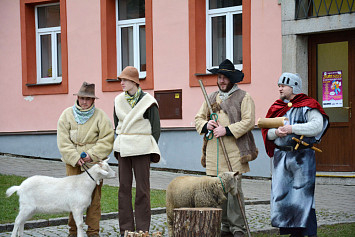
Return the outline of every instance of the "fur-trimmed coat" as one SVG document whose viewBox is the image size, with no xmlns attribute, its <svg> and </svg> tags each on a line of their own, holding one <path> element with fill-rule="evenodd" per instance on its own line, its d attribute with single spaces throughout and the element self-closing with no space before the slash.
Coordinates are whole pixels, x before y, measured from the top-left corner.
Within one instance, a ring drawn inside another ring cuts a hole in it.
<svg viewBox="0 0 355 237">
<path fill-rule="evenodd" d="M 254 101 L 248 93 L 238 88 L 228 99 L 223 102 L 224 106 L 218 92 L 212 93 L 209 97 L 214 111 L 218 116 L 218 120 L 221 125 L 227 127 L 231 131 L 231 136 L 224 136 L 223 140 L 233 171 L 237 171 L 240 173 L 245 173 L 250 171 L 248 162 L 256 158 L 258 153 L 251 131 L 255 125 L 255 108 Z M 218 162 L 217 159 L 217 140 L 214 136 L 213 139 L 205 143 L 206 147 L 204 152 L 206 156 L 206 175 L 217 176 L 217 163 L 218 165 L 218 173 L 229 171 L 222 149 L 219 144 L 219 149 Z M 210 114 L 206 102 L 204 102 L 199 111 L 195 117 L 195 124 L 197 132 L 204 135 L 203 128 L 210 119 Z M 241 146 L 239 141 L 245 139 L 249 140 Z M 237 101 L 230 102 L 231 97 Z M 226 111 L 228 108 L 230 116 Z M 231 120 L 237 120 L 235 122 Z"/>
<path fill-rule="evenodd" d="M 63 111 L 58 121 L 57 128 L 57 144 L 62 157 L 61 159 L 67 164 L 75 167 L 79 159 L 82 152 L 88 153 L 93 161 L 96 162 L 107 159 L 108 155 L 112 152 L 114 139 L 114 132 L 112 124 L 106 113 L 102 110 L 96 107 L 95 111 L 91 118 L 85 124 L 78 124 L 75 120 L 72 106 Z"/>
</svg>

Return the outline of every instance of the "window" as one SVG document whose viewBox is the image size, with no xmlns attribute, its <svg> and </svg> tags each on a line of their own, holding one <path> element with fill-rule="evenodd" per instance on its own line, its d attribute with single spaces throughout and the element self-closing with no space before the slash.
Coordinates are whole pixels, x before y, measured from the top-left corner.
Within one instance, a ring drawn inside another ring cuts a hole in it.
<svg viewBox="0 0 355 237">
<path fill-rule="evenodd" d="M 152 0 L 139 1 L 119 0 L 100 0 L 101 24 L 101 44 L 102 80 L 102 90 L 105 92 L 122 90 L 120 83 L 118 83 L 117 77 L 128 62 L 133 61 L 133 64 L 129 63 L 139 69 L 140 73 L 140 85 L 143 90 L 154 89 L 153 70 L 153 50 L 152 5 Z M 118 21 L 119 10 L 118 12 L 119 4 L 120 6 L 122 20 Z M 122 44 L 130 47 L 122 50 Z M 121 55 L 122 51 L 127 54 Z M 141 18 L 145 21 L 140 22 Z M 129 24 L 132 24 L 131 29 Z M 134 22 L 136 23 L 134 27 Z M 120 39 L 118 36 L 120 34 Z"/>
<path fill-rule="evenodd" d="M 117 0 L 117 46 L 117 70 L 118 74 L 127 66 L 133 66 L 138 69 L 140 78 L 146 78 L 146 50 L 145 27 L 145 0 Z"/>
<path fill-rule="evenodd" d="M 68 94 L 68 60 L 67 37 L 66 4 L 66 0 L 20 0 L 21 37 L 22 82 L 22 95 L 29 95 Z"/>
<path fill-rule="evenodd" d="M 207 68 L 217 67 L 224 59 L 228 58 L 234 63 L 237 69 L 242 70 L 243 59 L 242 55 L 242 0 L 207 0 L 206 3 L 207 12 L 206 27 L 206 64 Z"/>
<path fill-rule="evenodd" d="M 352 0 L 346 0 L 348 1 L 340 0 L 296 0 L 296 10 L 295 19 L 304 19 L 308 18 L 325 16 L 341 14 L 351 13 L 355 12 L 355 8 L 354 1 Z"/>
<path fill-rule="evenodd" d="M 62 82 L 61 41 L 60 13 L 60 4 L 55 4 L 53 5 L 43 5 L 35 7 L 36 19 L 36 47 L 37 69 L 37 84 L 46 83 Z"/>
<path fill-rule="evenodd" d="M 242 84 L 251 82 L 251 48 L 250 34 L 251 16 L 251 0 L 189 0 L 189 86 L 198 88 L 199 84 L 198 80 L 203 80 L 205 86 L 216 86 L 216 75 L 209 74 L 206 69 L 210 69 L 213 66 L 218 66 L 222 57 L 228 58 L 235 64 L 236 68 L 240 69 L 244 72 L 245 76 Z"/>
</svg>

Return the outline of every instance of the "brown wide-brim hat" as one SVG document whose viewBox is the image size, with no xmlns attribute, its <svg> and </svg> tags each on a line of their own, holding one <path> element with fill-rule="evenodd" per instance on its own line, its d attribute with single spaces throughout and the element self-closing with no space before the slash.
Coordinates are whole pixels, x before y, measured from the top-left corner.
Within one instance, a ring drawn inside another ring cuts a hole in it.
<svg viewBox="0 0 355 237">
<path fill-rule="evenodd" d="M 213 74 L 222 74 L 225 76 L 234 84 L 242 81 L 244 77 L 244 73 L 237 69 L 235 69 L 234 65 L 230 60 L 226 59 L 219 65 L 219 68 L 207 69 L 209 71 Z"/>
<path fill-rule="evenodd" d="M 95 96 L 95 84 L 92 84 L 85 82 L 84 81 L 78 93 L 72 95 L 76 95 L 82 97 L 87 97 L 92 98 L 99 99 L 99 98 Z"/>
<path fill-rule="evenodd" d="M 118 77 L 118 80 L 121 81 L 121 79 L 124 79 L 132 81 L 138 84 L 140 84 L 139 79 L 139 73 L 137 69 L 135 67 L 131 66 L 128 66 L 124 68 L 124 69 Z"/>
</svg>

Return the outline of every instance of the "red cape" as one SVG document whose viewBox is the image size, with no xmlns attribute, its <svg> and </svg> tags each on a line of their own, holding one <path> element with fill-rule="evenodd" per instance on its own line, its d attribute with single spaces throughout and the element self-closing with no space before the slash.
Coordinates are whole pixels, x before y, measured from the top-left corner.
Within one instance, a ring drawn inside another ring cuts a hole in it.
<svg viewBox="0 0 355 237">
<path fill-rule="evenodd" d="M 286 103 L 280 99 L 275 101 L 274 103 L 269 109 L 267 113 L 266 118 L 269 118 L 280 117 L 286 114 L 286 112 L 292 108 L 293 107 L 306 107 L 306 106 L 314 109 L 318 109 L 322 115 L 326 117 L 329 122 L 329 119 L 329 118 L 323 109 L 318 102 L 314 99 L 306 95 L 301 93 L 302 94 L 298 94 L 289 102 L 293 103 L 291 107 L 288 106 L 288 103 Z M 274 156 L 274 150 L 276 146 L 273 141 L 268 140 L 267 137 L 268 129 L 263 128 L 261 129 L 267 154 L 268 154 L 270 158 Z M 324 135 L 329 126 L 328 122 L 328 126 L 326 129 L 323 134 Z"/>
</svg>

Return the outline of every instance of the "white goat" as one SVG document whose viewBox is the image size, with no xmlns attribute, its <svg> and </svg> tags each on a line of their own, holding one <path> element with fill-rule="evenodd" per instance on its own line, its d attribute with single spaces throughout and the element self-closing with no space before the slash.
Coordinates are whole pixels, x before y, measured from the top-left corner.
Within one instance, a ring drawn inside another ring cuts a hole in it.
<svg viewBox="0 0 355 237">
<path fill-rule="evenodd" d="M 20 186 L 13 186 L 6 190 L 6 194 L 9 198 L 16 191 L 19 197 L 20 210 L 18 215 L 16 218 L 14 228 L 11 236 L 15 237 L 17 233 L 21 237 L 23 234 L 25 222 L 37 213 L 47 213 L 72 212 L 77 226 L 77 237 L 84 237 L 83 222 L 83 215 L 85 210 L 87 209 L 91 202 L 92 193 L 96 186 L 103 179 L 116 177 L 116 173 L 112 170 L 106 161 L 102 161 L 92 167 L 88 171 L 95 181 L 95 183 L 85 172 L 79 175 L 69 176 L 62 178 L 57 178 L 45 176 L 33 176 L 22 182 Z"/>
</svg>

